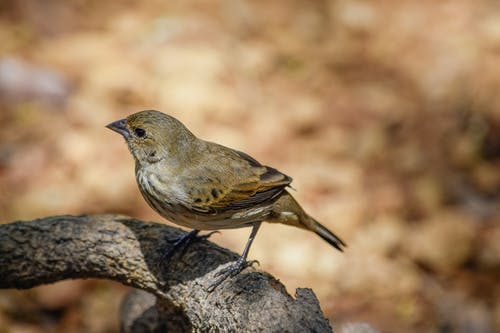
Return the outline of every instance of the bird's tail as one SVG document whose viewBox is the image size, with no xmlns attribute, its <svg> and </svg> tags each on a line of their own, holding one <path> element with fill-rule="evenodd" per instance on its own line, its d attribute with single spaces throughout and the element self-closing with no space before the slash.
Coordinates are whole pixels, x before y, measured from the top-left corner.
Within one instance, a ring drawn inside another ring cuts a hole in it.
<svg viewBox="0 0 500 333">
<path fill-rule="evenodd" d="M 313 218 L 307 215 L 303 217 L 303 223 L 308 227 L 306 228 L 314 232 L 323 239 L 331 245 L 343 253 L 343 247 L 348 247 L 340 238 L 325 227 Z"/>
<path fill-rule="evenodd" d="M 348 246 L 337 236 L 313 218 L 307 214 L 291 195 L 287 192 L 285 192 L 274 205 L 274 215 L 277 217 L 274 222 L 279 222 L 284 224 L 291 225 L 308 230 L 313 231 L 323 239 L 338 250 L 343 252 L 343 248 Z"/>
</svg>

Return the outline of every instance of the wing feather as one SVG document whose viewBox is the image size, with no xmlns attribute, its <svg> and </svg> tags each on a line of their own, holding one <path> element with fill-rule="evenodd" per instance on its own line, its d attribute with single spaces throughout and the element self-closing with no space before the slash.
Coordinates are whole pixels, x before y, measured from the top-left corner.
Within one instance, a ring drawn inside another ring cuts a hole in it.
<svg viewBox="0 0 500 333">
<path fill-rule="evenodd" d="M 229 160 L 221 159 L 221 162 L 227 162 L 234 166 L 231 171 L 232 177 L 227 176 L 227 171 L 220 168 L 209 168 L 205 166 L 204 176 L 196 182 L 197 184 L 196 195 L 193 201 L 189 203 L 190 208 L 199 213 L 212 214 L 235 210 L 241 210 L 253 207 L 267 201 L 271 201 L 278 197 L 292 181 L 292 178 L 275 169 L 261 164 L 253 158 L 245 153 L 227 148 L 228 150 L 226 156 Z"/>
</svg>

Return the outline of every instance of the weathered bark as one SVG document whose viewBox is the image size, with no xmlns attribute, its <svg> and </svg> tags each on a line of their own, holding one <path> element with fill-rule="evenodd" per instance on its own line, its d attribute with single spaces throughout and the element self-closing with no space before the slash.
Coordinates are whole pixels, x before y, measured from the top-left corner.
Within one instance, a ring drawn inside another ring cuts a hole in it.
<svg viewBox="0 0 500 333">
<path fill-rule="evenodd" d="M 173 245 L 165 240 L 180 235 L 181 230 L 158 223 L 147 223 L 123 216 L 109 215 L 49 216 L 38 220 L 0 225 L 0 288 L 27 288 L 71 278 L 96 278 L 111 279 L 147 292 L 135 292 L 126 299 L 122 306 L 122 328 L 123 332 L 154 331 L 187 331 L 204 332 L 208 331 L 261 332 L 331 332 L 331 327 L 321 311 L 314 293 L 309 289 L 297 289 L 295 299 L 288 295 L 283 285 L 268 273 L 248 268 L 233 278 L 228 279 L 210 293 L 207 289 L 219 268 L 237 259 L 237 255 L 207 241 L 201 241 L 191 244 L 182 256 L 174 255 L 167 263 L 160 258 Z"/>
</svg>

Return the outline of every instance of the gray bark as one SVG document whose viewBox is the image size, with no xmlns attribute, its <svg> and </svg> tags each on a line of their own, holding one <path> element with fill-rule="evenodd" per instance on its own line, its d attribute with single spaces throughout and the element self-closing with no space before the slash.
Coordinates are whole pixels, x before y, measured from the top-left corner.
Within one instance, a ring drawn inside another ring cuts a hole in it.
<svg viewBox="0 0 500 333">
<path fill-rule="evenodd" d="M 165 263 L 161 256 L 173 245 L 166 240 L 182 234 L 181 230 L 158 223 L 149 223 L 122 216 L 112 215 L 83 215 L 46 217 L 32 221 L 16 222 L 0 225 L 0 288 L 15 288 L 22 289 L 66 279 L 87 278 L 111 279 L 138 289 L 125 298 L 121 310 L 122 332 L 176 332 L 183 331 L 206 332 L 332 332 L 331 327 L 321 310 L 317 299 L 311 289 L 297 289 L 295 298 L 291 297 L 280 282 L 269 274 L 249 267 L 236 276 L 227 280 L 210 293 L 207 289 L 219 269 L 237 259 L 236 254 L 207 241 L 198 241 L 190 245 L 182 256 L 175 255 Z"/>
</svg>

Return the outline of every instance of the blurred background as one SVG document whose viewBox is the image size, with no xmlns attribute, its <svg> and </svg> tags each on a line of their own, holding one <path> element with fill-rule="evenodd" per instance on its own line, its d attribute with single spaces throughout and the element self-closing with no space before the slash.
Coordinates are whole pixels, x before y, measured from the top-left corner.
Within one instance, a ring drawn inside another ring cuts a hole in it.
<svg viewBox="0 0 500 333">
<path fill-rule="evenodd" d="M 0 223 L 59 214 L 120 213 L 147 220 L 165 221 L 144 203 L 135 185 L 133 161 L 122 138 L 103 126 L 142 109 L 157 109 L 177 117 L 199 136 L 243 151 L 293 177 L 294 195 L 310 213 L 339 235 L 350 245 L 344 255 L 338 252 L 314 235 L 285 226 L 263 225 L 248 257 L 259 260 L 262 268 L 279 277 L 292 295 L 297 287 L 312 287 L 335 329 L 348 322 L 367 322 L 382 332 L 500 332 L 500 2 L 492 0 L 397 1 L 335 0 L 246 1 L 242 0 L 196 1 L 0 0 Z M 0 332 L 117 332 L 118 305 L 127 288 L 110 281 L 69 281 L 25 291 L 0 290 Z M 211 240 L 241 254 L 250 230 L 243 229 L 213 235 Z"/>
</svg>

